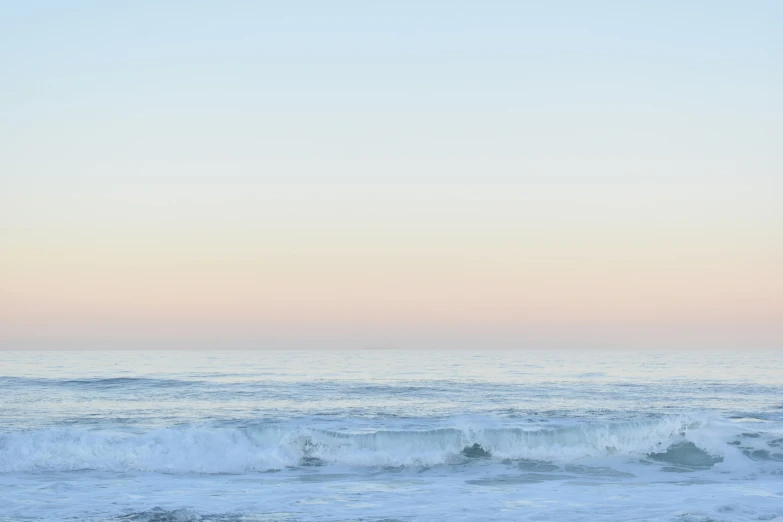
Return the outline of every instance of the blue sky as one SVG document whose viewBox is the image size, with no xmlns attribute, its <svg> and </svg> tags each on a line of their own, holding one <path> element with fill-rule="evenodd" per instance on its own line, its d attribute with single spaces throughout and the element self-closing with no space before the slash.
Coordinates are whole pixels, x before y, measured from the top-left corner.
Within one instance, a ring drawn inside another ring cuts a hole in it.
<svg viewBox="0 0 783 522">
<path fill-rule="evenodd" d="M 300 180 L 356 181 L 397 179 L 517 181 L 521 178 L 663 176 L 774 176 L 779 158 L 783 44 L 779 32 L 783 9 L 779 2 L 393 2 L 136 2 L 124 5 L 101 2 L 32 2 L 8 3 L 0 24 L 0 60 L 3 70 L 3 140 L 7 145 L 4 168 L 28 176 L 198 176 Z M 368 156 L 400 163 L 394 174 L 367 172 L 359 158 Z M 410 172 L 419 160 L 433 167 Z M 261 168 L 269 164 L 281 167 L 276 174 Z M 153 169 L 156 160 L 169 168 Z M 46 158 L 34 153 L 45 146 Z"/>
<path fill-rule="evenodd" d="M 609 337 L 620 322 L 622 331 L 711 331 L 722 324 L 780 339 L 783 248 L 781 145 L 783 141 L 783 4 L 776 1 L 728 2 L 129 2 L 5 2 L 0 19 L 0 247 L 2 251 L 0 338 L 27 339 L 44 332 L 53 339 L 113 330 L 151 331 L 167 320 L 185 333 L 205 324 L 218 332 L 247 331 L 262 323 L 280 339 L 304 328 L 337 328 L 375 344 L 374 327 L 430 338 L 468 326 L 473 331 L 543 329 L 578 337 L 588 330 Z"/>
</svg>

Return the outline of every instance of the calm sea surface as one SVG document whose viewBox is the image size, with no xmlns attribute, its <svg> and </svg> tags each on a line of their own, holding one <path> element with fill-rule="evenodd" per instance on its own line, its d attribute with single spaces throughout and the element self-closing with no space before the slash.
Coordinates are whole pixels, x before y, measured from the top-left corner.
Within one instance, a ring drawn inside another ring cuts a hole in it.
<svg viewBox="0 0 783 522">
<path fill-rule="evenodd" d="M 362 351 L 142 351 L 48 352 L 0 351 L 0 521 L 262 521 L 650 520 L 698 521 L 783 519 L 783 353 L 772 351 L 709 352 L 533 351 Z"/>
</svg>

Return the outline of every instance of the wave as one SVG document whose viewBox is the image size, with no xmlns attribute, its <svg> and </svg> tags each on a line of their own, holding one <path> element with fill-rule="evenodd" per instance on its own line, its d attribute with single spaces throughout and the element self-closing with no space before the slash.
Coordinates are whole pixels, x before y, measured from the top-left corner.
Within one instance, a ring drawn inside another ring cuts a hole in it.
<svg viewBox="0 0 783 522">
<path fill-rule="evenodd" d="M 48 378 L 39 378 L 0 376 L 0 387 L 6 386 L 11 387 L 29 386 L 56 387 L 84 387 L 92 389 L 96 388 L 125 389 L 132 387 L 148 388 L 154 390 L 163 387 L 179 387 L 204 385 L 205 381 L 159 378 L 137 377 L 88 378 L 76 379 Z"/>
<path fill-rule="evenodd" d="M 0 434 L 0 472 L 100 470 L 105 471 L 139 471 L 169 473 L 235 473 L 267 471 L 297 466 L 340 465 L 367 467 L 427 467 L 482 459 L 540 461 L 570 463 L 586 458 L 612 456 L 639 457 L 675 466 L 705 468 L 720 463 L 727 454 L 745 455 L 745 459 L 783 461 L 783 451 L 775 438 L 768 447 L 766 438 L 744 436 L 736 425 L 721 419 L 705 419 L 676 416 L 650 421 L 586 424 L 544 429 L 457 427 L 415 431 L 379 431 L 363 433 L 348 433 L 311 428 L 282 426 L 228 427 L 192 426 L 141 431 L 123 431 L 118 429 L 54 428 Z"/>
</svg>

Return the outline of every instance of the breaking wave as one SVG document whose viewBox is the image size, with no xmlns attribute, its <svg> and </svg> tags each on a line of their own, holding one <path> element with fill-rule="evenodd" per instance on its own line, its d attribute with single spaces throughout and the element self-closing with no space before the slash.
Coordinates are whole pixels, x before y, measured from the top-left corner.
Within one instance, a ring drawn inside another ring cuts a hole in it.
<svg viewBox="0 0 783 522">
<path fill-rule="evenodd" d="M 368 467 L 432 466 L 464 462 L 476 459 L 514 459 L 569 463 L 590 457 L 619 456 L 639 457 L 676 466 L 709 467 L 722 461 L 727 452 L 749 457 L 763 453 L 770 460 L 783 459 L 783 452 L 773 439 L 768 448 L 764 439 L 742 437 L 735 425 L 720 419 L 696 419 L 677 416 L 650 421 L 585 424 L 546 429 L 488 428 L 449 428 L 415 431 L 380 431 L 361 433 L 348 433 L 310 428 L 278 426 L 234 427 L 214 427 L 192 426 L 141 431 L 124 431 L 117 429 L 53 428 L 0 434 L 0 472 L 100 470 L 105 471 L 142 471 L 166 473 L 237 473 L 273 470 L 297 466 L 340 465 Z"/>
</svg>

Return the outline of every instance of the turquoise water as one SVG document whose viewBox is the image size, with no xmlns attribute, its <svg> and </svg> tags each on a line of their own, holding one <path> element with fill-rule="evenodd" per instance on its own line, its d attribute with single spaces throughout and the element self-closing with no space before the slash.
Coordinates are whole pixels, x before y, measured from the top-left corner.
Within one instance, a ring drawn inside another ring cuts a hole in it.
<svg viewBox="0 0 783 522">
<path fill-rule="evenodd" d="M 773 351 L 706 352 L 536 351 L 309 351 L 200 351 L 0 352 L 0 520 L 224 520 L 770 520 L 783 516 L 783 355 Z"/>
</svg>

